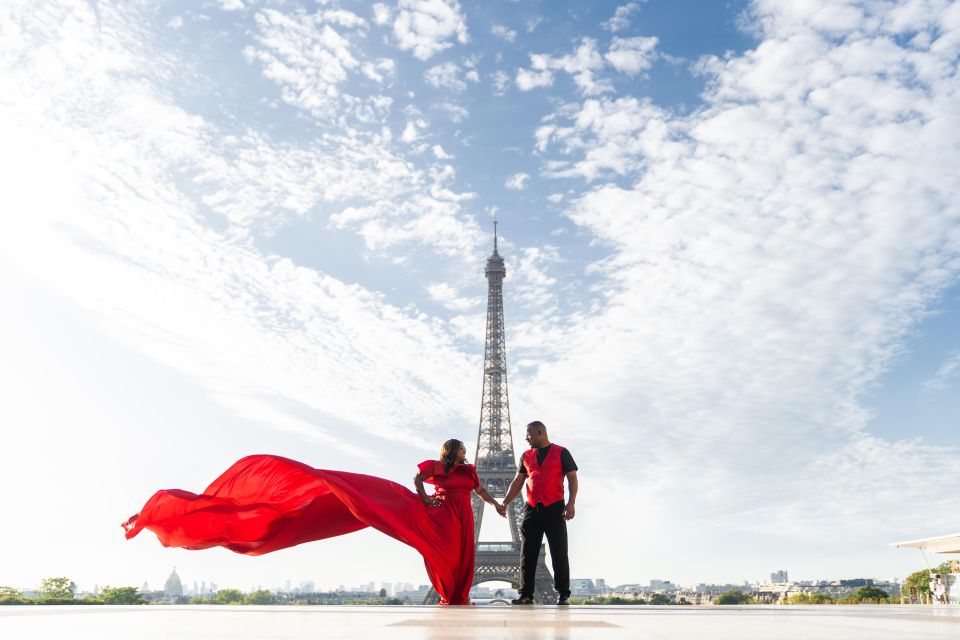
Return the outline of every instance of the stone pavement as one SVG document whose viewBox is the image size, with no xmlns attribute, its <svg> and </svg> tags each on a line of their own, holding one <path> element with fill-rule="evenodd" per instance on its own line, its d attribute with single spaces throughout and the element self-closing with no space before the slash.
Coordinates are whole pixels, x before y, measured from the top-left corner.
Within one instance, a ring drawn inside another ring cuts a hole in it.
<svg viewBox="0 0 960 640">
<path fill-rule="evenodd" d="M 441 640 L 464 638 L 524 640 L 686 639 L 737 640 L 765 639 L 786 640 L 838 639 L 845 640 L 960 638 L 960 609 L 904 606 L 830 606 L 790 607 L 771 605 L 743 607 L 662 607 L 640 606 L 600 607 L 525 607 L 520 610 L 494 606 L 459 607 L 291 606 L 266 607 L 248 606 L 138 606 L 120 607 L 94 606 L 0 606 L 0 636 L 3 640 L 90 639 L 105 640 L 134 638 L 140 640 L 263 640 L 334 639 L 369 640 L 392 639 Z"/>
</svg>

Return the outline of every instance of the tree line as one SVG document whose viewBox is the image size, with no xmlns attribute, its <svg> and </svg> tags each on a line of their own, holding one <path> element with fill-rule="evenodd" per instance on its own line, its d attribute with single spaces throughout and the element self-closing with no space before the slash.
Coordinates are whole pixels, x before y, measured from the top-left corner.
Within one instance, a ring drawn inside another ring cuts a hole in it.
<svg viewBox="0 0 960 640">
<path fill-rule="evenodd" d="M 0 586 L 0 605 L 141 605 L 150 603 L 137 588 L 132 586 L 116 587 L 107 586 L 100 589 L 98 595 L 76 598 L 76 584 L 68 577 L 52 577 L 42 581 L 37 591 L 37 597 L 26 597 L 21 590 L 7 586 Z M 175 601 L 179 604 L 238 605 L 271 605 L 279 602 L 275 594 L 265 588 L 248 594 L 233 588 L 224 588 L 209 597 L 180 597 Z M 385 590 L 381 589 L 378 599 L 346 601 L 342 604 L 373 604 L 396 605 L 405 604 L 402 599 L 388 598 Z"/>
</svg>

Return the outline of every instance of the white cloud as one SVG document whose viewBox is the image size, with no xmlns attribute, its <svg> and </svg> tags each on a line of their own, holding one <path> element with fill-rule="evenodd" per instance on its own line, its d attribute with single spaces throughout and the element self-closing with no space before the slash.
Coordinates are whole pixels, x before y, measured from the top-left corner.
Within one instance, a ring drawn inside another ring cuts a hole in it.
<svg viewBox="0 0 960 640">
<path fill-rule="evenodd" d="M 470 298 L 461 296 L 456 288 L 447 283 L 435 283 L 427 286 L 427 292 L 432 299 L 440 303 L 446 308 L 452 311 L 459 312 L 469 311 L 481 305 L 484 301 L 480 298 Z"/>
<path fill-rule="evenodd" d="M 396 74 L 396 64 L 394 60 L 388 58 L 384 58 L 374 61 L 370 61 L 364 62 L 361 66 L 361 72 L 367 77 L 375 82 L 382 83 Z"/>
<path fill-rule="evenodd" d="M 173 29 L 178 29 L 182 27 L 184 23 L 184 19 L 180 16 L 175 16 L 168 22 L 167 26 Z"/>
<path fill-rule="evenodd" d="M 333 9 L 331 10 L 326 10 L 321 13 L 323 20 L 329 23 L 339 25 L 351 29 L 361 29 L 365 28 L 369 25 L 366 20 L 354 13 L 343 9 Z"/>
<path fill-rule="evenodd" d="M 541 16 L 536 16 L 536 17 L 529 19 L 526 24 L 526 29 L 527 33 L 532 33 L 545 19 Z"/>
<path fill-rule="evenodd" d="M 452 122 L 459 123 L 465 120 L 469 117 L 469 111 L 461 105 L 450 102 L 445 102 L 435 105 L 436 109 L 443 112 Z"/>
<path fill-rule="evenodd" d="M 435 158 L 439 160 L 447 160 L 455 158 L 446 152 L 441 145 L 433 145 L 431 150 Z"/>
<path fill-rule="evenodd" d="M 394 214 L 416 237 L 453 232 L 471 244 L 476 240 L 457 218 L 456 199 L 470 197 L 442 190 L 451 178 L 419 175 L 387 152 L 338 139 L 339 156 L 374 154 L 372 165 L 358 158 L 344 164 L 342 177 L 333 175 L 340 160 L 308 143 L 303 149 L 281 145 L 251 131 L 238 138 L 173 104 L 162 83 L 180 62 L 149 49 L 137 7 L 90 6 L 51 3 L 43 14 L 26 12 L 4 15 L 24 40 L 0 43 L 0 60 L 30 52 L 16 68 L 4 65 L 4 82 L 16 82 L 17 96 L 0 106 L 0 133 L 7 142 L 31 151 L 14 163 L 7 157 L 0 168 L 18 183 L 3 192 L 4 226 L 14 235 L 0 234 L 0 260 L 82 307 L 110 338 L 180 374 L 240 416 L 281 429 L 299 432 L 355 455 L 363 452 L 323 424 L 376 425 L 377 437 L 419 439 L 409 426 L 422 420 L 436 425 L 459 413 L 465 421 L 473 411 L 472 395 L 436 389 L 431 380 L 473 377 L 473 366 L 463 361 L 443 328 L 413 311 L 387 304 L 381 294 L 260 250 L 231 223 L 244 221 L 244 206 L 232 212 L 227 202 L 261 203 L 283 222 L 278 208 L 307 209 L 317 198 L 306 185 L 317 181 L 332 201 L 354 172 L 353 197 L 365 196 L 389 210 L 391 188 L 411 177 L 402 191 L 427 218 Z M 410 376 L 400 404 L 388 401 L 381 391 Z M 203 224 L 210 208 L 224 213 L 231 222 L 221 231 Z M 404 403 L 408 414 L 392 425 L 387 415 Z M 46 58 L 64 61 L 40 72 Z M 394 231 L 386 221 L 379 221 L 383 235 Z M 435 373 L 428 372 L 436 358 L 443 362 Z M 42 188 L 54 180 L 57 190 Z M 466 412 L 454 408 L 462 399 Z"/>
<path fill-rule="evenodd" d="M 560 193 L 553 194 L 547 195 L 547 199 L 551 202 L 556 204 L 564 200 L 564 194 Z"/>
<path fill-rule="evenodd" d="M 595 39 L 585 37 L 574 52 L 564 56 L 554 57 L 544 54 L 530 54 L 530 69 L 518 68 L 516 79 L 517 87 L 523 91 L 553 85 L 553 71 L 557 70 L 566 72 L 572 76 L 581 93 L 585 95 L 596 95 L 614 90 L 612 84 L 606 79 L 596 79 L 593 74 L 604 67 L 604 61 L 597 48 Z"/>
<path fill-rule="evenodd" d="M 580 231 L 612 248 L 612 254 L 591 266 L 597 297 L 591 313 L 542 326 L 541 345 L 563 344 L 563 353 L 510 393 L 538 415 L 554 415 L 568 424 L 596 425 L 581 443 L 628 421 L 636 429 L 624 451 L 643 451 L 636 484 L 653 488 L 640 499 L 645 511 L 673 521 L 710 520 L 721 539 L 739 535 L 773 549 L 789 535 L 795 544 L 833 543 L 847 531 L 864 535 L 878 547 L 937 515 L 953 499 L 916 469 L 942 469 L 942 487 L 960 482 L 954 463 L 958 450 L 918 440 L 896 441 L 871 435 L 864 395 L 901 353 L 912 328 L 960 272 L 960 182 L 952 168 L 960 163 L 955 131 L 960 130 L 958 72 L 960 8 L 912 3 L 918 18 L 890 19 L 891 3 L 788 3 L 763 0 L 749 14 L 762 40 L 755 49 L 702 64 L 708 87 L 704 106 L 686 117 L 633 97 L 585 100 L 576 110 L 556 113 L 537 130 L 537 145 L 545 160 L 544 174 L 585 178 L 589 185 L 567 212 Z M 915 25 L 924 23 L 940 39 L 913 40 Z M 661 480 L 695 476 L 695 488 Z"/>
<path fill-rule="evenodd" d="M 392 11 L 390 7 L 382 3 L 375 3 L 372 8 L 375 24 L 382 26 L 388 24 L 392 18 Z"/>
<path fill-rule="evenodd" d="M 400 137 L 403 142 L 409 144 L 417 140 L 419 136 L 417 127 L 414 122 L 408 121 Z"/>
<path fill-rule="evenodd" d="M 390 104 L 376 97 L 362 100 L 343 93 L 340 88 L 355 70 L 378 82 L 382 81 L 384 74 L 392 72 L 393 63 L 384 59 L 361 63 L 362 54 L 352 40 L 355 34 L 339 32 L 333 25 L 346 30 L 365 27 L 366 22 L 353 14 L 343 11 L 328 11 L 309 14 L 300 9 L 288 14 L 272 9 L 263 9 L 254 16 L 257 29 L 254 37 L 259 46 L 248 46 L 243 50 L 246 58 L 261 65 L 263 74 L 281 86 L 283 101 L 306 111 L 320 119 L 329 120 L 351 113 L 361 113 L 364 119 L 383 119 Z"/>
<path fill-rule="evenodd" d="M 938 368 L 933 377 L 924 384 L 924 388 L 928 391 L 938 391 L 946 389 L 950 381 L 960 373 L 960 353 L 956 353 L 947 358 Z"/>
<path fill-rule="evenodd" d="M 499 96 L 505 95 L 509 86 L 510 79 L 508 74 L 501 70 L 497 70 L 490 75 L 492 91 L 494 95 Z"/>
<path fill-rule="evenodd" d="M 457 92 L 461 92 L 466 90 L 467 86 L 466 82 L 460 78 L 461 68 L 456 63 L 448 62 L 432 67 L 424 72 L 424 80 L 428 84 L 437 88 L 445 88 Z"/>
<path fill-rule="evenodd" d="M 522 172 L 513 174 L 506 180 L 504 185 L 508 190 L 520 191 L 525 189 L 530 177 L 528 174 Z"/>
<path fill-rule="evenodd" d="M 618 7 L 611 18 L 601 24 L 602 28 L 614 32 L 623 30 L 630 26 L 629 16 L 636 12 L 639 8 L 638 2 L 630 2 Z"/>
<path fill-rule="evenodd" d="M 426 60 L 441 51 L 453 46 L 449 40 L 453 39 L 462 44 L 468 43 L 469 38 L 465 19 L 461 12 L 460 3 L 456 0 L 399 0 L 397 15 L 393 25 L 393 30 L 398 46 L 401 50 L 409 50 L 417 59 Z"/>
<path fill-rule="evenodd" d="M 218 0 L 218 4 L 221 10 L 228 11 L 241 11 L 245 8 L 244 4 L 242 0 Z"/>
<path fill-rule="evenodd" d="M 655 37 L 644 37 L 622 38 L 617 37 L 613 39 L 612 43 L 604 57 L 614 68 L 629 75 L 634 75 L 649 68 L 656 56 L 656 46 L 659 40 Z"/>
<path fill-rule="evenodd" d="M 500 38 L 508 42 L 514 42 L 517 34 L 515 30 L 512 30 L 505 26 L 498 24 L 494 24 L 491 29 L 491 33 L 495 36 Z"/>
<path fill-rule="evenodd" d="M 537 88 L 552 86 L 554 79 L 553 73 L 546 67 L 549 60 L 547 56 L 533 54 L 530 56 L 532 69 L 518 68 L 516 76 L 516 83 L 518 88 L 522 91 L 528 91 Z"/>
</svg>

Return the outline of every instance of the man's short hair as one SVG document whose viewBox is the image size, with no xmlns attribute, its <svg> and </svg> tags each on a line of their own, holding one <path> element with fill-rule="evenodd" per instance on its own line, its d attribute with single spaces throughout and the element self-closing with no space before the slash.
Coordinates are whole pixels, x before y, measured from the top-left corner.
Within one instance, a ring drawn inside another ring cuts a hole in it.
<svg viewBox="0 0 960 640">
<path fill-rule="evenodd" d="M 540 431 L 546 431 L 546 426 L 540 421 L 536 420 L 531 422 L 527 424 L 527 428 L 534 428 Z"/>
</svg>

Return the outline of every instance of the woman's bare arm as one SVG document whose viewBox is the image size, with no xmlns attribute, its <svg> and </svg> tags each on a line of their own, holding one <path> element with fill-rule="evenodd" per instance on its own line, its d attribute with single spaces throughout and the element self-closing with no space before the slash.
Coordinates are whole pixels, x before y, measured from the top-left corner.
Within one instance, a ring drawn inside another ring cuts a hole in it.
<svg viewBox="0 0 960 640">
<path fill-rule="evenodd" d="M 442 504 L 441 500 L 435 497 L 429 497 L 426 492 L 422 482 L 431 476 L 421 473 L 415 476 L 413 480 L 418 494 L 425 505 L 438 506 Z"/>
<path fill-rule="evenodd" d="M 478 485 L 475 489 L 475 491 L 483 501 L 496 507 L 499 507 L 499 503 L 493 498 L 486 488 L 482 485 Z"/>
</svg>

